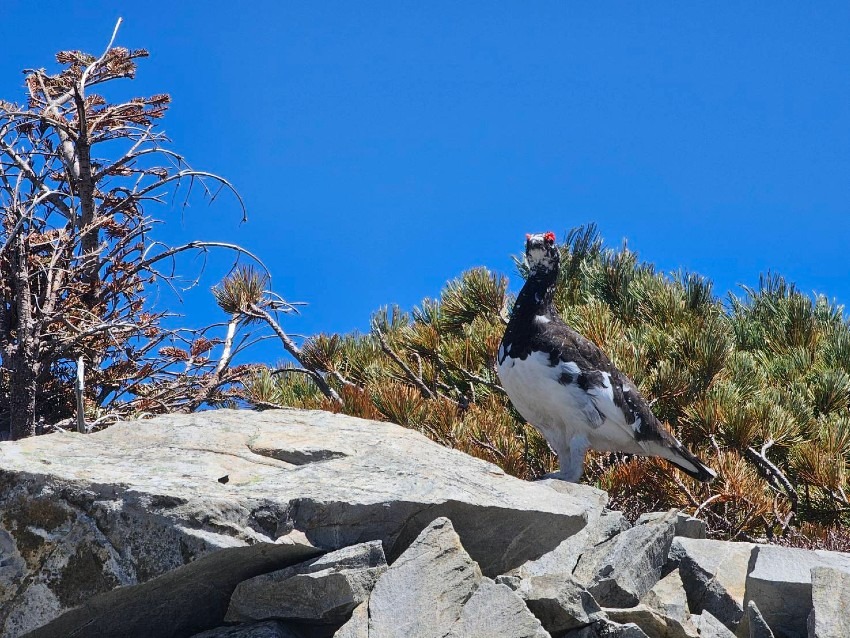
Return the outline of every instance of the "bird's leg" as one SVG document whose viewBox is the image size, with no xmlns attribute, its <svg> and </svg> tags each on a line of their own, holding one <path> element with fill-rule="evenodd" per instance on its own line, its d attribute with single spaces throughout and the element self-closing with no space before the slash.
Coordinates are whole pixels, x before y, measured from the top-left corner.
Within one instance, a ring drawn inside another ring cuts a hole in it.
<svg viewBox="0 0 850 638">
<path fill-rule="evenodd" d="M 589 448 L 589 442 L 585 436 L 581 435 L 576 435 L 567 444 L 560 447 L 556 451 L 559 459 L 560 471 L 545 475 L 541 478 L 549 478 L 561 480 L 569 482 L 578 482 L 582 476 L 584 464 L 584 460 L 586 453 Z"/>
<path fill-rule="evenodd" d="M 569 441 L 569 445 L 563 450 L 558 450 L 560 469 L 559 473 L 563 478 L 561 479 L 571 482 L 578 482 L 582 475 L 584 467 L 584 461 L 586 453 L 589 448 L 589 442 L 586 436 L 582 435 L 576 435 Z"/>
</svg>

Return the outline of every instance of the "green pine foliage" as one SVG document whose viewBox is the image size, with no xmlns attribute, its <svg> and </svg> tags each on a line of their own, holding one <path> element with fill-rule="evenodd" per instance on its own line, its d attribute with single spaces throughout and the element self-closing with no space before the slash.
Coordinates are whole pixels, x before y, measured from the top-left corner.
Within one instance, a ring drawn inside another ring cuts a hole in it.
<svg viewBox="0 0 850 638">
<path fill-rule="evenodd" d="M 562 269 L 555 302 L 565 320 L 601 347 L 637 383 L 659 417 L 719 475 L 717 480 L 705 487 L 660 461 L 615 454 L 589 454 L 584 481 L 608 490 L 614 505 L 632 515 L 677 506 L 706 519 L 714 535 L 727 538 L 777 540 L 799 545 L 847 548 L 850 543 L 839 531 L 850 522 L 847 469 L 850 458 L 850 327 L 841 307 L 820 296 L 807 296 L 777 274 L 762 276 L 758 286 L 722 300 L 715 295 L 711 281 L 692 273 L 661 274 L 627 247 L 605 248 L 594 225 L 570 230 L 562 248 Z M 342 405 L 327 399 L 306 374 L 289 367 L 273 373 L 262 368 L 244 385 L 248 399 L 258 406 L 280 405 L 338 410 L 355 416 L 392 421 L 417 430 L 436 441 L 495 463 L 512 475 L 529 480 L 556 469 L 557 460 L 541 436 L 514 411 L 501 388 L 496 371 L 496 354 L 512 302 L 506 277 L 478 267 L 449 282 L 438 299 L 428 299 L 408 313 L 398 308 L 385 308 L 373 315 L 370 334 L 320 335 L 303 344 L 303 354 L 310 366 L 323 371 L 342 399 Z"/>
</svg>

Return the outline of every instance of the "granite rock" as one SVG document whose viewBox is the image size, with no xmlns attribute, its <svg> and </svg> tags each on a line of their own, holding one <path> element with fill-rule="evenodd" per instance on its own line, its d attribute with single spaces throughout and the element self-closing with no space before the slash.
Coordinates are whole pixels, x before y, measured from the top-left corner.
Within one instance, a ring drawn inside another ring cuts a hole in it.
<svg viewBox="0 0 850 638">
<path fill-rule="evenodd" d="M 700 615 L 692 614 L 691 618 L 692 622 L 698 629 L 701 638 L 735 638 L 735 635 L 721 622 L 708 611 L 703 611 Z"/>
<path fill-rule="evenodd" d="M 387 568 L 380 541 L 372 541 L 334 551 L 306 563 L 253 577 L 240 583 L 233 593 L 225 620 L 229 622 L 238 622 L 277 619 L 339 625 L 347 620 L 355 608 L 367 600 L 377 579 Z"/>
<path fill-rule="evenodd" d="M 368 602 L 364 602 L 355 609 L 346 623 L 334 634 L 334 638 L 368 638 L 369 634 Z"/>
<path fill-rule="evenodd" d="M 661 615 L 683 623 L 690 622 L 690 612 L 684 587 L 679 570 L 676 569 L 660 580 L 650 590 L 640 601 Z"/>
<path fill-rule="evenodd" d="M 676 514 L 669 514 L 659 520 L 635 526 L 588 550 L 581 556 L 574 571 L 574 577 L 587 588 L 601 606 L 626 607 L 637 605 L 640 600 L 660 579 L 674 535 Z"/>
<path fill-rule="evenodd" d="M 540 619 L 533 614 L 518 595 L 505 585 L 496 583 L 484 577 L 476 590 L 464 605 L 458 618 L 444 638 L 550 638 L 550 634 L 543 627 Z"/>
<path fill-rule="evenodd" d="M 703 539 L 706 537 L 706 525 L 704 521 L 674 509 L 666 512 L 652 512 L 643 514 L 637 519 L 636 524 L 640 524 L 657 521 L 667 516 L 672 512 L 675 517 L 675 536 L 688 538 Z"/>
<path fill-rule="evenodd" d="M 604 608 L 603 611 L 610 620 L 623 624 L 636 624 L 650 638 L 698 638 L 699 632 L 689 618 L 683 621 L 663 616 L 653 609 L 643 604 L 639 604 L 634 607 L 620 609 L 610 608 Z"/>
<path fill-rule="evenodd" d="M 601 511 L 594 508 L 588 514 L 588 523 L 583 529 L 566 539 L 553 550 L 536 559 L 530 560 L 510 572 L 524 578 L 532 576 L 544 576 L 551 575 L 568 576 L 572 574 L 581 555 L 594 546 L 601 544 L 631 527 L 631 525 L 622 513 L 617 511 Z"/>
<path fill-rule="evenodd" d="M 850 574 L 850 555 L 837 552 L 807 550 L 764 545 L 754 549 L 749 573 L 746 580 L 746 602 L 753 601 L 764 620 L 778 638 L 795 638 L 807 636 L 807 619 L 813 607 L 813 598 L 811 572 L 815 567 L 827 567 Z"/>
<path fill-rule="evenodd" d="M 600 607 L 587 590 L 569 576 L 564 577 L 551 575 L 533 576 L 523 578 L 514 575 L 500 577 L 496 580 L 516 591 L 534 615 L 539 619 L 546 630 L 553 635 L 560 635 L 569 630 L 588 625 L 602 616 Z"/>
<path fill-rule="evenodd" d="M 850 636 L 850 573 L 830 567 L 818 566 L 811 569 L 811 576 L 813 608 L 808 618 L 808 638 L 844 638 Z"/>
<path fill-rule="evenodd" d="M 747 604 L 748 636 L 750 638 L 774 638 L 774 634 L 762 615 L 754 601 L 750 600 Z"/>
<path fill-rule="evenodd" d="M 434 636 L 445 636 L 460 617 L 464 604 L 470 599 L 482 580 L 481 571 L 465 550 L 450 521 L 445 518 L 438 518 L 425 528 L 407 549 L 378 580 L 369 601 L 369 638 L 390 638 L 394 637 L 427 638 Z"/>
<path fill-rule="evenodd" d="M 693 614 L 708 611 L 733 632 L 744 617 L 744 605 L 747 577 L 751 555 L 756 545 L 749 543 L 735 543 L 716 540 L 680 538 L 676 537 L 672 543 L 669 555 L 668 569 L 678 568 L 687 597 L 689 609 Z"/>
<path fill-rule="evenodd" d="M 498 467 L 436 444 L 411 429 L 327 412 L 288 410 L 257 411 L 217 410 L 119 423 L 94 434 L 59 433 L 0 444 L 0 634 L 13 637 L 46 623 L 101 592 L 146 582 L 211 553 L 263 543 L 286 543 L 296 533 L 322 549 L 332 550 L 372 540 L 380 540 L 392 561 L 434 517 L 449 516 L 472 558 L 493 577 L 552 551 L 600 513 L 606 496 L 597 489 L 575 485 L 562 490 L 509 477 Z"/>
</svg>

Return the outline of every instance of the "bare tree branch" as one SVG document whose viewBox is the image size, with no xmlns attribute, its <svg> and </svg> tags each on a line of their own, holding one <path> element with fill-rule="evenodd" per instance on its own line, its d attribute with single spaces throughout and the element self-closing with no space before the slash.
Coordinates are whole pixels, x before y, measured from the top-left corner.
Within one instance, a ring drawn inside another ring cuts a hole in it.
<svg viewBox="0 0 850 638">
<path fill-rule="evenodd" d="M 390 346 L 382 332 L 377 326 L 373 326 L 373 332 L 376 336 L 382 349 L 402 370 L 409 379 L 420 391 L 425 398 L 429 399 L 434 398 L 435 394 L 425 383 L 421 377 L 417 376 L 401 358 Z"/>
<path fill-rule="evenodd" d="M 317 371 L 312 369 L 305 361 L 301 350 L 283 330 L 277 321 L 265 310 L 255 303 L 250 303 L 244 312 L 250 316 L 262 319 L 269 325 L 281 341 L 289 354 L 294 358 L 306 369 L 310 371 L 310 376 L 319 388 L 322 393 L 336 403 L 342 405 L 342 400 L 337 392 L 329 386 L 323 376 Z"/>
</svg>

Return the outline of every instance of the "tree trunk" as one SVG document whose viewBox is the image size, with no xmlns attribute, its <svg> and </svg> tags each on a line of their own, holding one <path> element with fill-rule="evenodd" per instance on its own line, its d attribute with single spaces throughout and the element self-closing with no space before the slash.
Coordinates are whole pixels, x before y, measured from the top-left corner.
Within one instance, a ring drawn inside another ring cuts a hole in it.
<svg viewBox="0 0 850 638">
<path fill-rule="evenodd" d="M 10 433 L 13 440 L 35 435 L 36 430 L 36 407 L 37 381 L 39 366 L 36 355 L 38 351 L 34 329 L 35 323 L 32 316 L 31 289 L 27 262 L 28 246 L 23 235 L 19 234 L 15 241 L 15 254 L 12 263 L 12 296 L 16 309 L 14 324 L 15 339 L 12 343 L 7 344 L 4 363 L 11 372 L 10 385 Z"/>
<path fill-rule="evenodd" d="M 30 364 L 19 351 L 11 358 L 10 365 L 11 376 L 10 383 L 10 431 L 12 440 L 20 439 L 35 435 L 36 431 L 36 405 L 37 383 Z"/>
<path fill-rule="evenodd" d="M 91 159 L 91 144 L 88 127 L 88 115 L 85 102 L 80 92 L 75 92 L 74 100 L 76 105 L 78 126 L 76 139 L 70 146 L 66 159 L 71 176 L 75 185 L 82 214 L 79 221 L 79 229 L 81 233 L 81 256 L 90 257 L 99 250 L 100 234 L 98 227 L 91 227 L 97 216 L 97 208 L 94 194 L 96 187 L 93 177 Z M 94 310 L 99 282 L 100 263 L 99 259 L 92 259 L 81 274 L 81 280 L 86 288 L 83 294 L 83 300 L 90 310 Z"/>
</svg>

